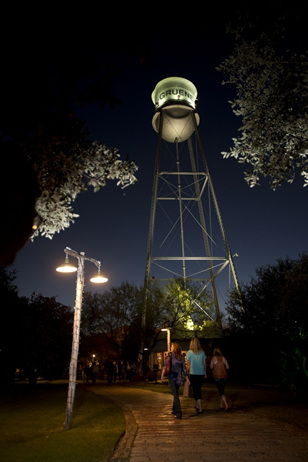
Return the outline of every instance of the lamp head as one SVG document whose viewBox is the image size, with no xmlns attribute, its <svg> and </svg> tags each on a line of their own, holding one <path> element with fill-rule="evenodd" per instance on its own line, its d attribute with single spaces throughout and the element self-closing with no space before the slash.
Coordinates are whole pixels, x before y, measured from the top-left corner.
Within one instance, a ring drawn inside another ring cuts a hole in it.
<svg viewBox="0 0 308 462">
<path fill-rule="evenodd" d="M 104 283 L 108 281 L 108 278 L 104 277 L 100 272 L 100 269 L 99 269 L 97 274 L 90 279 L 91 282 L 96 283 Z"/>
<path fill-rule="evenodd" d="M 75 272 L 77 271 L 77 267 L 70 263 L 68 257 L 67 253 L 66 256 L 64 264 L 63 264 L 56 268 L 56 271 L 64 273 L 70 273 Z"/>
</svg>

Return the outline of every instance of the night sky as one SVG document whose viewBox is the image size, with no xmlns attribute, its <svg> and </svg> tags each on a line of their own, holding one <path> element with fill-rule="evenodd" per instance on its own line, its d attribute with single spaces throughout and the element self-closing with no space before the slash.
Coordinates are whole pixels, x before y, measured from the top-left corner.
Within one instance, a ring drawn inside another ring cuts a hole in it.
<svg viewBox="0 0 308 462">
<path fill-rule="evenodd" d="M 103 292 L 126 281 L 142 286 L 144 280 L 147 242 L 157 137 L 151 123 L 154 110 L 150 95 L 158 82 L 165 78 L 175 76 L 186 78 L 195 84 L 198 92 L 198 112 L 200 116 L 199 130 L 232 253 L 238 253 L 235 264 L 240 283 L 247 283 L 255 273 L 255 269 L 266 264 L 275 264 L 279 258 L 297 258 L 308 246 L 307 190 L 298 174 L 293 184 L 282 185 L 276 192 L 271 191 L 265 179 L 259 187 L 249 188 L 244 179 L 244 167 L 232 158 L 224 159 L 220 152 L 228 150 L 242 121 L 234 115 L 228 102 L 234 95 L 234 88 L 220 85 L 223 77 L 215 68 L 229 55 L 233 45 L 223 35 L 223 20 L 213 27 L 209 17 L 207 23 L 194 34 L 182 28 L 165 28 L 164 33 L 154 30 L 149 50 L 150 61 L 145 69 L 138 62 L 128 58 L 121 76 L 114 86 L 114 93 L 123 102 L 113 110 L 108 107 L 101 109 L 94 105 L 85 109 L 81 114 L 88 122 L 93 140 L 97 140 L 119 149 L 124 160 L 127 156 L 138 164 L 137 183 L 123 190 L 112 180 L 98 193 L 87 192 L 79 196 L 74 205 L 75 212 L 81 215 L 70 228 L 56 235 L 52 240 L 40 237 L 21 250 L 13 267 L 17 270 L 17 284 L 20 295 L 30 296 L 34 292 L 47 297 L 56 295 L 58 302 L 74 306 L 76 275 L 64 275 L 56 272 L 55 268 L 64 261 L 64 250 L 66 246 L 101 261 L 101 271 L 110 280 L 101 287 L 92 287 L 88 281 L 96 268 L 90 263 L 85 263 L 85 290 Z M 218 278 L 217 287 L 223 304 L 227 287 L 226 278 L 220 283 Z"/>
</svg>

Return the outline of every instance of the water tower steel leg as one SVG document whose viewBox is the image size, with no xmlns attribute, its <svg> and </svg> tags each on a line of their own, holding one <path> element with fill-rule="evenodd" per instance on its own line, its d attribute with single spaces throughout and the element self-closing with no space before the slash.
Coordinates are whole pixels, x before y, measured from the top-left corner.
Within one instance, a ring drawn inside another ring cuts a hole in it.
<svg viewBox="0 0 308 462">
<path fill-rule="evenodd" d="M 205 250 L 207 256 L 211 257 L 209 242 L 204 213 L 202 202 L 201 200 L 202 196 L 197 175 L 194 153 L 191 138 L 188 138 L 188 145 L 190 156 L 192 170 L 194 173 L 194 183 L 196 194 L 197 201 L 200 220 Z M 222 327 L 221 316 L 214 277 L 213 262 L 210 258 L 208 264 L 211 281 L 212 290 L 213 298 L 216 314 L 216 321 L 219 326 Z M 208 171 L 206 171 L 208 181 L 209 177 L 208 175 Z"/>
<path fill-rule="evenodd" d="M 186 273 L 185 252 L 184 229 L 183 226 L 183 211 L 182 202 L 181 181 L 180 161 L 179 158 L 179 149 L 177 139 L 176 141 L 176 161 L 178 177 L 178 196 L 179 208 L 180 230 L 181 242 L 182 264 L 182 274 L 184 283 L 186 286 Z"/>
<path fill-rule="evenodd" d="M 141 328 L 141 337 L 140 352 L 142 356 L 144 348 L 145 342 L 145 332 L 147 312 L 147 303 L 150 280 L 150 276 L 152 257 L 152 252 L 154 233 L 154 229 L 156 210 L 157 200 L 157 196 L 159 173 L 160 165 L 161 145 L 162 139 L 163 117 L 163 111 L 161 111 L 158 140 L 156 154 L 154 176 L 152 192 L 152 196 L 150 216 L 149 230 L 147 247 L 146 264 L 144 284 L 144 291 L 145 291 L 143 307 L 142 311 Z"/>
<path fill-rule="evenodd" d="M 152 196 L 150 217 L 149 230 L 147 248 L 146 265 L 144 286 L 147 288 L 150 280 L 150 273 L 152 257 L 152 251 L 154 232 L 154 227 L 156 211 L 157 199 L 158 184 L 160 164 L 161 148 L 162 139 L 163 117 L 163 111 L 161 111 L 158 139 L 155 164 L 154 177 L 152 192 Z"/>
<path fill-rule="evenodd" d="M 208 167 L 205 154 L 201 140 L 197 124 L 195 118 L 193 117 L 195 128 L 196 134 L 200 148 L 205 169 L 208 176 L 209 185 L 213 200 L 214 205 L 216 210 L 216 212 L 223 238 L 225 249 L 230 266 L 234 282 L 235 287 L 241 299 L 241 294 L 237 275 L 234 264 L 233 259 L 230 248 L 225 229 L 221 215 L 217 199 Z"/>
</svg>

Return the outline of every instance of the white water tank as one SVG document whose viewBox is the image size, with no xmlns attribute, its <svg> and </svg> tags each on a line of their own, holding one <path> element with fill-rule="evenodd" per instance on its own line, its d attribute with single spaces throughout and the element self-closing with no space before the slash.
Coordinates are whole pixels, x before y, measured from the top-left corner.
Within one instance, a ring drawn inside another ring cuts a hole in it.
<svg viewBox="0 0 308 462">
<path fill-rule="evenodd" d="M 152 93 L 152 100 L 155 106 L 155 112 L 152 121 L 152 125 L 157 134 L 159 130 L 161 114 L 163 110 L 163 117 L 162 138 L 167 141 L 172 143 L 176 142 L 182 142 L 186 140 L 191 136 L 195 129 L 194 122 L 192 116 L 194 116 L 198 126 L 200 120 L 199 115 L 195 112 L 197 97 L 197 91 L 193 83 L 186 79 L 178 77 L 170 77 L 159 82 Z"/>
</svg>

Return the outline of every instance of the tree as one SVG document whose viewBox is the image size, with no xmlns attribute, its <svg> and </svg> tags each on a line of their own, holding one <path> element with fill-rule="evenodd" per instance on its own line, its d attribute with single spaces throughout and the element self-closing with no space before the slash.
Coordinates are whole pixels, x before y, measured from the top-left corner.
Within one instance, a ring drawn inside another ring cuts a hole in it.
<svg viewBox="0 0 308 462">
<path fill-rule="evenodd" d="M 39 376 L 48 379 L 52 379 L 62 377 L 68 369 L 72 340 L 72 327 L 73 315 L 71 308 L 56 301 L 56 297 L 45 297 L 40 294 L 33 294 L 30 298 L 22 298 L 24 309 L 22 320 L 23 332 L 19 340 L 20 349 L 18 359 L 17 367 L 25 372 L 26 376 L 34 379 Z"/>
<path fill-rule="evenodd" d="M 17 289 L 14 283 L 16 276 L 16 271 L 10 271 L 0 267 L 0 298 L 1 302 L 0 319 L 0 360 L 1 364 L 0 373 L 0 387 L 6 388 L 14 383 L 16 364 L 19 352 L 19 340 L 22 333 L 20 321 L 23 311 L 23 307 L 18 296 Z"/>
<path fill-rule="evenodd" d="M 41 151 L 34 161 L 31 153 L 29 157 L 34 166 L 42 193 L 39 197 L 36 204 L 36 210 L 41 222 L 33 237 L 39 235 L 52 238 L 54 234 L 70 226 L 78 215 L 74 213 L 72 205 L 78 194 L 85 191 L 92 185 L 94 193 L 106 185 L 106 180 L 118 180 L 117 184 L 124 188 L 136 182 L 135 174 L 137 167 L 134 162 L 120 159 L 120 152 L 116 149 L 110 149 L 102 143 L 92 142 L 82 147 L 78 144 L 67 147 L 65 153 L 61 151 L 53 153 Z"/>
<path fill-rule="evenodd" d="M 114 287 L 102 294 L 98 294 L 84 293 L 81 327 L 81 355 L 88 357 L 95 345 L 96 351 L 100 342 L 100 358 L 105 360 L 110 356 L 121 356 L 131 360 L 137 358 L 140 327 L 140 308 L 142 301 L 143 290 L 132 283 L 125 282 L 118 287 Z"/>
<path fill-rule="evenodd" d="M 220 335 L 221 331 L 214 318 L 214 310 L 213 303 L 207 291 L 201 291 L 199 285 L 190 281 L 184 282 L 182 278 L 172 280 L 163 288 L 164 300 L 164 324 L 177 328 L 178 335 L 183 336 L 187 336 L 187 331 L 193 331 L 195 335 L 204 336 L 215 336 Z M 191 337 L 191 333 L 188 335 Z"/>
<path fill-rule="evenodd" d="M 27 32 L 20 41 L 16 37 L 16 48 L 13 42 L 1 55 L 3 70 L 1 77 L 0 142 L 2 157 L 11 155 L 7 147 L 10 142 L 17 153 L 25 159 L 36 174 L 40 193 L 36 203 L 36 224 L 40 225 L 33 236 L 41 235 L 49 238 L 72 224 L 77 216 L 74 212 L 72 205 L 78 194 L 85 191 L 90 187 L 97 191 L 106 184 L 106 180 L 116 179 L 121 188 L 135 183 L 137 167 L 131 160 L 121 160 L 118 150 L 92 140 L 86 123 L 80 115 L 83 108 L 94 103 L 102 107 L 107 104 L 113 107 L 119 103 L 113 92 L 112 86 L 121 73 L 116 58 L 117 45 L 103 45 L 101 40 L 88 41 L 88 36 L 70 34 L 67 23 L 64 31 L 57 30 L 57 37 L 46 25 L 46 31 L 40 31 L 40 47 L 37 46 L 37 35 L 33 32 L 33 39 Z M 12 173 L 23 169 L 16 157 Z M 125 42 L 124 52 L 130 50 L 133 38 Z M 133 49 L 132 56 L 140 52 Z"/>
<path fill-rule="evenodd" d="M 34 294 L 29 298 L 19 296 L 14 282 L 16 278 L 16 272 L 0 267 L 0 297 L 1 301 L 0 322 L 0 358 L 1 362 L 0 377 L 0 385 L 4 387 L 11 386 L 14 382 L 16 368 L 26 377 L 33 381 L 38 374 L 46 378 L 56 378 L 63 374 L 68 365 L 71 345 L 72 313 L 70 308 L 57 302 L 54 296 L 50 298 Z"/>
<path fill-rule="evenodd" d="M 143 370 L 146 371 L 146 363 L 151 352 L 159 339 L 162 327 L 168 327 L 172 328 L 172 337 L 179 339 L 190 338 L 195 335 L 201 336 L 214 337 L 221 335 L 221 330 L 213 318 L 215 309 L 211 298 L 206 290 L 201 290 L 199 285 L 190 281 L 185 281 L 181 278 L 175 278 L 164 285 L 160 284 L 158 281 L 152 280 L 148 288 L 147 297 L 143 299 L 142 309 L 146 309 L 144 332 L 140 331 L 144 336 L 144 345 L 149 349 L 144 352 L 140 351 L 143 361 Z"/>
<path fill-rule="evenodd" d="M 40 193 L 35 173 L 32 168 L 21 154 L 19 149 L 11 143 L 3 143 L 2 146 L 0 140 L 1 154 L 0 183 L 0 210 L 1 214 L 0 231 L 0 266 L 5 267 L 13 263 L 19 250 L 28 242 L 29 238 L 33 232 L 33 225 L 36 215 L 36 201 Z M 8 182 L 9 177 L 13 180 Z"/>
<path fill-rule="evenodd" d="M 241 362 L 244 362 L 243 357 L 247 352 L 250 359 L 247 364 L 252 366 L 254 379 L 279 382 L 280 383 L 302 383 L 308 380 L 307 362 L 308 340 L 308 322 L 307 318 L 308 298 L 308 256 L 305 252 L 298 260 L 287 259 L 278 261 L 276 265 L 267 265 L 256 270 L 257 278 L 252 278 L 250 282 L 243 286 L 241 290 L 245 308 L 242 312 L 239 297 L 235 291 L 231 292 L 227 307 L 230 336 L 237 337 L 242 344 L 242 348 L 237 347 L 241 352 Z M 249 375 L 248 368 L 244 372 Z"/>
<path fill-rule="evenodd" d="M 104 362 L 108 359 L 124 359 L 130 362 L 138 362 L 146 371 L 146 365 L 149 355 L 159 339 L 162 327 L 173 327 L 173 336 L 183 339 L 195 335 L 211 337 L 221 337 L 221 330 L 213 318 L 215 310 L 210 295 L 204 290 L 200 290 L 199 286 L 187 280 L 185 285 L 182 279 L 175 279 L 164 285 L 154 279 L 149 285 L 145 304 L 145 288 L 126 282 L 107 291 L 103 295 L 97 294 L 85 293 L 83 305 L 81 328 L 81 358 L 89 358 L 94 351 L 100 362 Z M 142 338 L 144 346 L 148 350 L 140 350 Z M 145 325 L 142 321 L 145 308 L 146 307 Z"/>
<path fill-rule="evenodd" d="M 209 294 L 204 290 L 200 295 L 200 288 L 189 282 L 185 285 L 181 279 L 175 280 L 164 286 L 154 279 L 151 283 L 147 293 L 146 308 L 146 324 L 142 327 L 142 315 L 144 308 L 145 293 L 143 287 L 139 288 L 133 284 L 127 282 L 118 287 L 112 288 L 102 295 L 98 294 L 85 293 L 84 297 L 81 328 L 82 339 L 81 346 L 82 355 L 89 357 L 91 350 L 98 347 L 98 338 L 101 338 L 101 356 L 106 356 L 106 351 L 112 352 L 131 361 L 136 361 L 139 351 L 141 334 L 143 335 L 149 352 L 156 344 L 163 326 L 173 327 L 179 337 L 185 338 L 188 329 L 193 321 L 193 329 L 189 335 L 195 334 L 211 336 L 220 336 L 221 332 L 213 319 L 214 311 Z"/>
<path fill-rule="evenodd" d="M 236 96 L 230 103 L 235 115 L 242 117 L 241 135 L 233 139 L 234 144 L 229 151 L 222 153 L 225 158 L 234 157 L 240 163 L 247 164 L 245 178 L 250 187 L 257 185 L 261 177 L 269 177 L 270 187 L 274 190 L 284 182 L 292 183 L 297 170 L 303 176 L 304 186 L 308 186 L 308 116 L 307 112 L 308 100 L 308 87 L 307 82 L 308 64 L 305 38 L 305 28 L 304 21 L 305 15 L 302 7 L 278 2 L 273 2 L 272 8 L 267 8 L 260 14 L 259 7 L 255 11 L 251 5 L 248 12 L 240 17 L 237 22 L 229 27 L 228 32 L 235 36 L 235 46 L 231 55 L 216 68 L 227 76 L 223 84 L 233 84 L 236 88 Z"/>
</svg>

